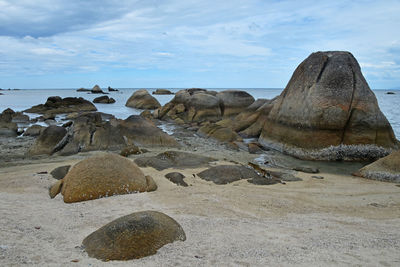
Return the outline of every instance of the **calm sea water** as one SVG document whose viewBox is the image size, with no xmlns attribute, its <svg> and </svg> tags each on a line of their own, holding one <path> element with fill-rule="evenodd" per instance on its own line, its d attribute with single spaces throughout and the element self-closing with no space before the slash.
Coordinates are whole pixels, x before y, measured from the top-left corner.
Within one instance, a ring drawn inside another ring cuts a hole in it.
<svg viewBox="0 0 400 267">
<path fill-rule="evenodd" d="M 0 91 L 4 95 L 0 95 L 0 111 L 10 108 L 16 111 L 21 111 L 38 104 L 44 103 L 49 96 L 72 97 L 82 97 L 91 101 L 99 95 L 82 92 L 76 92 L 76 89 L 24 89 L 22 90 L 10 90 Z M 391 95 L 386 94 L 389 90 L 373 90 L 378 100 L 380 108 L 391 124 L 397 137 L 400 138 L 400 90 L 394 91 L 397 94 Z M 142 111 L 124 106 L 127 100 L 137 89 L 129 88 L 121 89 L 117 92 L 110 92 L 109 96 L 115 99 L 117 103 L 111 104 L 95 104 L 98 110 L 102 112 L 112 114 L 118 118 L 124 119 L 132 115 L 138 114 Z M 239 89 L 246 91 L 256 99 L 261 98 L 270 99 L 280 94 L 283 89 L 276 89 L 258 88 L 256 89 Z M 154 95 L 162 106 L 170 101 L 175 95 Z M 169 89 L 171 92 L 176 92 L 181 89 Z M 210 90 L 221 91 L 227 89 L 212 89 Z M 149 93 L 156 89 L 148 88 Z"/>
</svg>

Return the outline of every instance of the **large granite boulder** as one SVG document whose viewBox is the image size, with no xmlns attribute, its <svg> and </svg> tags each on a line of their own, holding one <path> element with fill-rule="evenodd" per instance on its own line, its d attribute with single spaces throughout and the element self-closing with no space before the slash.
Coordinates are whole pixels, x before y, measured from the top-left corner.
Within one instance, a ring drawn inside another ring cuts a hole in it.
<svg viewBox="0 0 400 267">
<path fill-rule="evenodd" d="M 18 134 L 18 127 L 17 123 L 13 122 L 12 121 L 13 116 L 15 113 L 12 109 L 8 108 L 7 107 L 0 115 L 0 136 L 9 137 L 16 137 Z"/>
<path fill-rule="evenodd" d="M 60 191 L 63 196 L 64 202 L 69 203 L 96 199 L 116 195 L 127 194 L 137 192 L 155 191 L 157 187 L 153 179 L 149 176 L 145 176 L 138 166 L 130 160 L 115 154 L 105 153 L 102 155 L 94 156 L 81 161 L 73 166 L 68 172 L 65 177 L 57 182 L 54 186 L 50 188 L 50 197 L 54 198 Z"/>
<path fill-rule="evenodd" d="M 215 96 L 219 99 L 221 108 L 221 112 L 224 117 L 236 115 L 243 111 L 244 110 L 254 102 L 255 100 L 251 95 L 244 91 L 234 90 L 226 90 L 221 92 L 220 92 Z"/>
<path fill-rule="evenodd" d="M 90 111 L 97 111 L 96 107 L 91 102 L 80 97 L 79 98 L 73 97 L 69 97 L 63 98 L 56 96 L 48 98 L 45 104 L 40 104 L 32 107 L 24 111 L 28 113 L 34 113 L 45 114 L 43 113 L 52 114 L 58 114 L 75 112 Z"/>
<path fill-rule="evenodd" d="M 378 160 L 360 169 L 358 175 L 367 178 L 371 179 L 384 181 L 395 182 L 400 183 L 400 150 L 397 150 L 389 155 Z"/>
<path fill-rule="evenodd" d="M 180 146 L 178 142 L 171 136 L 164 132 L 155 125 L 150 121 L 138 115 L 133 115 L 124 120 L 118 120 L 118 128 L 122 135 L 130 142 L 127 143 L 133 143 L 140 146 L 147 146 L 178 147 Z"/>
<path fill-rule="evenodd" d="M 197 168 L 203 166 L 207 166 L 209 162 L 215 161 L 215 159 L 190 153 L 177 151 L 168 151 L 161 153 L 156 156 L 148 157 L 143 157 L 135 159 L 136 164 L 141 167 L 152 167 L 159 171 L 170 168 L 176 168 L 180 169 L 189 168 Z"/>
<path fill-rule="evenodd" d="M 125 106 L 140 109 L 156 109 L 160 107 L 161 106 L 157 99 L 150 95 L 147 90 L 143 89 L 141 90 L 135 91 L 132 95 L 127 101 L 125 105 Z"/>
<path fill-rule="evenodd" d="M 56 152 L 56 148 L 60 141 L 66 136 L 67 132 L 67 131 L 64 127 L 56 126 L 49 126 L 41 132 L 39 136 L 34 144 L 28 151 L 28 155 L 50 155 L 55 152 Z"/>
<path fill-rule="evenodd" d="M 186 236 L 181 226 L 172 218 L 160 212 L 152 211 L 141 211 L 117 219 L 102 227 L 88 236 L 83 241 L 83 247 L 89 256 L 105 261 L 112 260 L 125 260 L 136 259 L 151 255 L 156 254 L 157 250 L 167 244 L 178 240 L 182 241 L 186 241 Z"/>
<path fill-rule="evenodd" d="M 300 158 L 323 160 L 360 160 L 377 158 L 386 155 L 390 149 L 397 147 L 397 142 L 392 129 L 388 121 L 380 110 L 375 95 L 370 89 L 360 70 L 358 63 L 351 53 L 335 51 L 333 52 L 317 52 L 312 54 L 298 66 L 288 84 L 276 101 L 271 109 L 259 139 L 260 143 L 267 147 L 271 147 Z"/>
</svg>

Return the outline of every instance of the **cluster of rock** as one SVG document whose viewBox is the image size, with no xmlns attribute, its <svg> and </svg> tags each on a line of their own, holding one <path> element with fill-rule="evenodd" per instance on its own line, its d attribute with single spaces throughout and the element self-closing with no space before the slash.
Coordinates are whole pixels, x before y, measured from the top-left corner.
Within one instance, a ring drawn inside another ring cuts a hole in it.
<svg viewBox="0 0 400 267">
<path fill-rule="evenodd" d="M 272 148 L 299 158 L 313 160 L 366 160 L 377 159 L 386 155 L 399 147 L 399 143 L 395 136 L 390 124 L 379 108 L 376 98 L 363 76 L 356 60 L 351 53 L 347 52 L 334 51 L 313 53 L 299 65 L 283 92 L 277 97 L 271 100 L 261 99 L 255 101 L 247 92 L 230 90 L 219 92 L 209 91 L 202 89 L 188 89 L 177 92 L 172 100 L 162 107 L 154 111 L 153 116 L 156 118 L 197 127 L 199 134 L 225 142 L 241 141 L 241 137 L 249 137 L 258 138 L 258 142 L 265 148 Z"/>
<path fill-rule="evenodd" d="M 179 147 L 179 145 L 175 139 L 162 131 L 151 122 L 138 115 L 133 115 L 124 120 L 112 118 L 108 120 L 103 120 L 100 112 L 93 112 L 91 113 L 83 113 L 74 118 L 71 124 L 68 124 L 64 127 L 60 126 L 51 126 L 45 129 L 39 136 L 34 144 L 29 150 L 29 155 L 41 155 L 45 154 L 50 155 L 56 153 L 63 155 L 71 155 L 83 151 L 106 150 L 119 150 L 131 144 L 150 146 Z"/>
</svg>

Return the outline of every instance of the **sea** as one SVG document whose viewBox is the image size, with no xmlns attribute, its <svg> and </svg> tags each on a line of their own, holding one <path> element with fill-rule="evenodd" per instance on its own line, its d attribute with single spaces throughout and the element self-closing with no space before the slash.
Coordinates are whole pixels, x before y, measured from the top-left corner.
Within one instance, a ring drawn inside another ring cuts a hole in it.
<svg viewBox="0 0 400 267">
<path fill-rule="evenodd" d="M 93 94 L 86 92 L 77 92 L 76 89 L 20 89 L 18 90 L 0 90 L 0 112 L 7 108 L 11 108 L 15 111 L 22 111 L 35 105 L 45 103 L 49 96 L 72 97 L 82 97 L 91 101 L 102 94 Z M 141 114 L 142 110 L 126 107 L 125 104 L 127 100 L 136 90 L 143 89 L 147 89 L 150 93 L 159 88 L 115 88 L 120 91 L 113 92 L 109 92 L 108 96 L 115 99 L 117 103 L 111 104 L 95 104 L 98 111 L 114 115 L 116 118 L 125 119 L 131 115 Z M 400 90 L 373 90 L 377 98 L 381 110 L 389 121 L 394 131 L 397 138 L 400 139 Z M 247 92 L 252 95 L 255 99 L 261 98 L 270 99 L 278 95 L 282 92 L 283 88 L 229 88 L 229 90 L 242 90 Z M 163 105 L 169 102 L 175 95 L 152 95 Z M 228 90 L 228 88 L 206 88 L 210 90 L 219 91 Z M 183 88 L 165 88 L 175 93 Z M 33 114 L 27 114 L 33 117 L 38 115 Z M 389 92 L 394 92 L 394 94 L 386 94 Z"/>
</svg>

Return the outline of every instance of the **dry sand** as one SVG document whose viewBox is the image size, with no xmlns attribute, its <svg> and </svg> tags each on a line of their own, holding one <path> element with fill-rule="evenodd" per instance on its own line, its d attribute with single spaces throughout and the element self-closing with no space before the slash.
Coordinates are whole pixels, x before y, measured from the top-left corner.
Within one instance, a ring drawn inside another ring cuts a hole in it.
<svg viewBox="0 0 400 267">
<path fill-rule="evenodd" d="M 94 152 L 67 157 L 60 157 L 30 161 L 30 165 L 7 166 L 0 169 L 0 266 L 18 266 L 24 264 L 43 266 L 190 266 L 328 266 L 333 265 L 370 266 L 400 266 L 400 188 L 394 184 L 369 180 L 342 174 L 360 166 L 354 165 L 322 165 L 322 180 L 311 178 L 312 174 L 298 173 L 303 181 L 265 186 L 260 186 L 241 181 L 226 185 L 217 185 L 192 176 L 206 168 L 178 170 L 186 176 L 185 180 L 190 186 L 185 188 L 177 186 L 164 178 L 164 174 L 176 170 L 170 169 L 159 172 L 151 168 L 142 168 L 145 174 L 152 175 L 159 187 L 155 192 L 124 195 L 71 204 L 64 203 L 60 194 L 54 200 L 48 197 L 48 187 L 56 181 L 48 174 L 36 174 L 45 171 L 49 172 L 58 166 L 75 163 Z M 89 234 L 105 224 L 121 216 L 144 210 L 155 210 L 163 212 L 177 220 L 186 232 L 187 240 L 166 245 L 153 256 L 126 262 L 115 261 L 103 262 L 89 257 L 80 247 L 82 240 Z M 257 157 L 248 153 L 225 150 L 212 144 L 206 148 L 197 141 L 183 149 L 215 157 L 220 160 L 217 164 L 230 163 L 231 159 L 244 163 Z M 344 170 L 338 168 L 345 166 Z"/>
</svg>

